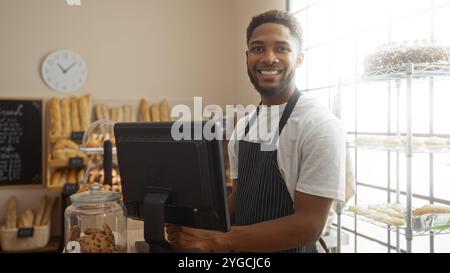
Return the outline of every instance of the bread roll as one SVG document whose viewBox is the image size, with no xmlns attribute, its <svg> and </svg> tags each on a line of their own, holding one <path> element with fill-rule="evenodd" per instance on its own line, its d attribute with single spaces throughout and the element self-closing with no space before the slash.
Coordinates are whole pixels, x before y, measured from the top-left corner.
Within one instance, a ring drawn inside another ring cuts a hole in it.
<svg viewBox="0 0 450 273">
<path fill-rule="evenodd" d="M 6 229 L 12 229 L 17 228 L 17 216 L 16 212 L 17 206 L 17 201 L 15 196 L 11 196 L 8 201 L 7 203 L 6 220 Z"/>
<path fill-rule="evenodd" d="M 72 129 L 71 123 L 70 106 L 70 100 L 66 98 L 62 99 L 61 100 L 61 107 L 62 127 L 62 136 L 67 137 L 69 137 L 71 133 Z"/>
<path fill-rule="evenodd" d="M 41 225 L 47 225 L 50 221 L 52 213 L 53 208 L 55 203 L 57 199 L 54 197 L 50 197 L 48 203 L 47 201 L 46 207 L 44 213 L 43 219 L 42 220 Z"/>
<path fill-rule="evenodd" d="M 70 98 L 71 108 L 71 121 L 72 129 L 74 132 L 78 132 L 81 131 L 80 119 L 79 114 L 78 101 L 76 97 L 72 97 Z"/>
<path fill-rule="evenodd" d="M 34 226 L 40 226 L 42 221 L 43 216 L 44 214 L 47 201 L 47 196 L 44 195 L 41 199 L 39 203 L 38 209 L 34 220 Z"/>
<path fill-rule="evenodd" d="M 61 115 L 60 100 L 57 98 L 53 98 L 49 100 L 50 108 L 50 124 L 51 122 L 50 135 L 52 137 L 60 137 L 62 133 L 62 126 Z"/>
<path fill-rule="evenodd" d="M 151 114 L 151 118 L 152 122 L 160 122 L 161 120 L 159 106 L 158 104 L 152 104 L 150 107 Z"/>
<path fill-rule="evenodd" d="M 78 144 L 73 141 L 69 139 L 64 139 L 60 140 L 55 144 L 54 149 L 62 149 L 66 148 L 73 149 L 77 149 L 79 148 Z"/>
<path fill-rule="evenodd" d="M 165 100 L 163 100 L 160 104 L 159 108 L 160 110 L 160 115 L 161 121 L 170 121 L 170 108 L 168 102 Z"/>
<path fill-rule="evenodd" d="M 19 217 L 18 227 L 21 228 L 29 228 L 33 227 L 34 219 L 34 214 L 32 210 L 33 209 L 28 209 L 24 211 Z"/>
<path fill-rule="evenodd" d="M 139 110 L 140 120 L 146 122 L 152 121 L 151 120 L 150 114 L 149 110 L 149 107 L 145 98 L 140 99 Z"/>
</svg>

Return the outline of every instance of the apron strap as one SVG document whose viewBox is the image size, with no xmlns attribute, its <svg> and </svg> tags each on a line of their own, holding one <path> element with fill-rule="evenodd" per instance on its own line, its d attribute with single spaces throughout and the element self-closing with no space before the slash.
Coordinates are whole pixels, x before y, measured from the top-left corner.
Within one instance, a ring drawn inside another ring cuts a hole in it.
<svg viewBox="0 0 450 273">
<path fill-rule="evenodd" d="M 300 96 L 300 93 L 297 88 L 296 88 L 291 96 L 288 101 L 285 109 L 279 122 L 278 129 L 278 134 L 276 134 L 272 143 L 276 142 L 278 138 L 278 136 L 282 131 L 294 108 Z M 256 114 L 252 116 L 252 117 L 246 125 L 244 137 L 247 136 L 250 127 L 254 122 L 259 114 L 260 107 L 262 104 L 262 102 L 260 102 L 256 110 Z"/>
</svg>

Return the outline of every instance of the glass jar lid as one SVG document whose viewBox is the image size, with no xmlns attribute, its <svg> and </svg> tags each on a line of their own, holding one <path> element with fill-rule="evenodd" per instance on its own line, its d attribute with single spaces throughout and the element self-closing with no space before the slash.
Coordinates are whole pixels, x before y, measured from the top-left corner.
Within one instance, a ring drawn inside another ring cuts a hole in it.
<svg viewBox="0 0 450 273">
<path fill-rule="evenodd" d="M 120 198 L 120 194 L 119 192 L 107 191 L 103 190 L 103 188 L 102 184 L 98 183 L 94 183 L 89 187 L 89 191 L 79 193 L 71 195 L 70 198 L 73 203 L 96 203 L 111 202 L 116 201 Z"/>
</svg>

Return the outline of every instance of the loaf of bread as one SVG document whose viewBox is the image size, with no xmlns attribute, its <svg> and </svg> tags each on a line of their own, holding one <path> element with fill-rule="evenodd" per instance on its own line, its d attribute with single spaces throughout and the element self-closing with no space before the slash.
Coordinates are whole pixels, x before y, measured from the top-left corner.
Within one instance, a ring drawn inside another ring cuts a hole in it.
<svg viewBox="0 0 450 273">
<path fill-rule="evenodd" d="M 130 110 L 130 122 L 136 122 L 136 115 L 135 108 L 133 106 L 129 106 Z"/>
<path fill-rule="evenodd" d="M 69 137 L 71 133 L 72 129 L 71 121 L 70 108 L 70 99 L 66 98 L 62 99 L 61 100 L 61 106 L 62 132 L 62 136 L 67 137 Z"/>
<path fill-rule="evenodd" d="M 91 95 L 87 95 L 80 97 L 78 102 L 79 108 L 80 118 L 81 128 L 84 132 L 85 131 L 89 128 L 91 119 Z"/>
<path fill-rule="evenodd" d="M 38 209 L 34 220 L 34 226 L 40 226 L 43 218 L 46 206 L 47 201 L 47 197 L 45 194 L 41 199 L 39 203 Z"/>
<path fill-rule="evenodd" d="M 8 200 L 7 204 L 6 219 L 6 229 L 10 229 L 17 228 L 17 216 L 16 212 L 17 208 L 17 201 L 15 196 L 11 196 Z"/>
<path fill-rule="evenodd" d="M 151 116 L 152 122 L 159 122 L 161 121 L 159 105 L 157 104 L 153 104 L 150 106 Z"/>
<path fill-rule="evenodd" d="M 170 121 L 170 108 L 168 102 L 165 100 L 164 100 L 160 103 L 159 107 L 160 111 L 160 115 L 161 121 Z"/>
<path fill-rule="evenodd" d="M 53 98 L 49 100 L 50 120 L 50 127 L 51 125 L 50 132 L 50 136 L 53 137 L 60 137 L 62 133 L 62 126 L 61 115 L 60 100 L 57 98 Z"/>
<path fill-rule="evenodd" d="M 108 119 L 109 121 L 110 117 L 109 112 L 109 108 L 107 104 L 102 104 L 102 111 L 103 119 Z"/>
<path fill-rule="evenodd" d="M 447 213 L 450 214 L 450 207 L 448 207 L 432 204 L 428 204 L 414 210 L 412 213 L 413 216 L 421 216 L 427 214 L 443 214 Z"/>
<path fill-rule="evenodd" d="M 34 214 L 32 210 L 33 209 L 26 209 L 19 217 L 18 228 L 29 228 L 33 227 L 34 221 Z"/>
<path fill-rule="evenodd" d="M 70 169 L 68 174 L 67 183 L 71 184 L 75 184 L 79 182 L 78 179 L 77 174 L 77 170 L 75 169 Z"/>
<path fill-rule="evenodd" d="M 78 100 L 76 97 L 71 97 L 70 100 L 71 106 L 70 110 L 72 130 L 75 132 L 77 132 L 81 131 L 80 119 L 79 115 Z"/>
<path fill-rule="evenodd" d="M 54 186 L 59 186 L 60 184 L 61 177 L 62 173 L 60 170 L 55 171 L 52 175 L 51 180 L 51 185 Z"/>
<path fill-rule="evenodd" d="M 146 122 L 152 121 L 151 120 L 150 114 L 149 110 L 149 107 L 145 98 L 140 99 L 139 110 L 140 120 Z"/>
</svg>

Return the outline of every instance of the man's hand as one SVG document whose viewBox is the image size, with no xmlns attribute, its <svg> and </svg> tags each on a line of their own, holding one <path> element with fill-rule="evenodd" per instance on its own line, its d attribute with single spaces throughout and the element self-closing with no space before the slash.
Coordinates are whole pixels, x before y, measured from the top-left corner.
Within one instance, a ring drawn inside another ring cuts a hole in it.
<svg viewBox="0 0 450 273">
<path fill-rule="evenodd" d="M 170 224 L 166 224 L 167 239 L 169 243 L 177 249 L 196 249 L 204 251 L 222 250 L 226 249 L 226 245 L 221 244 L 225 242 L 224 237 L 225 233 L 221 232 L 199 229 L 178 226 Z"/>
</svg>

